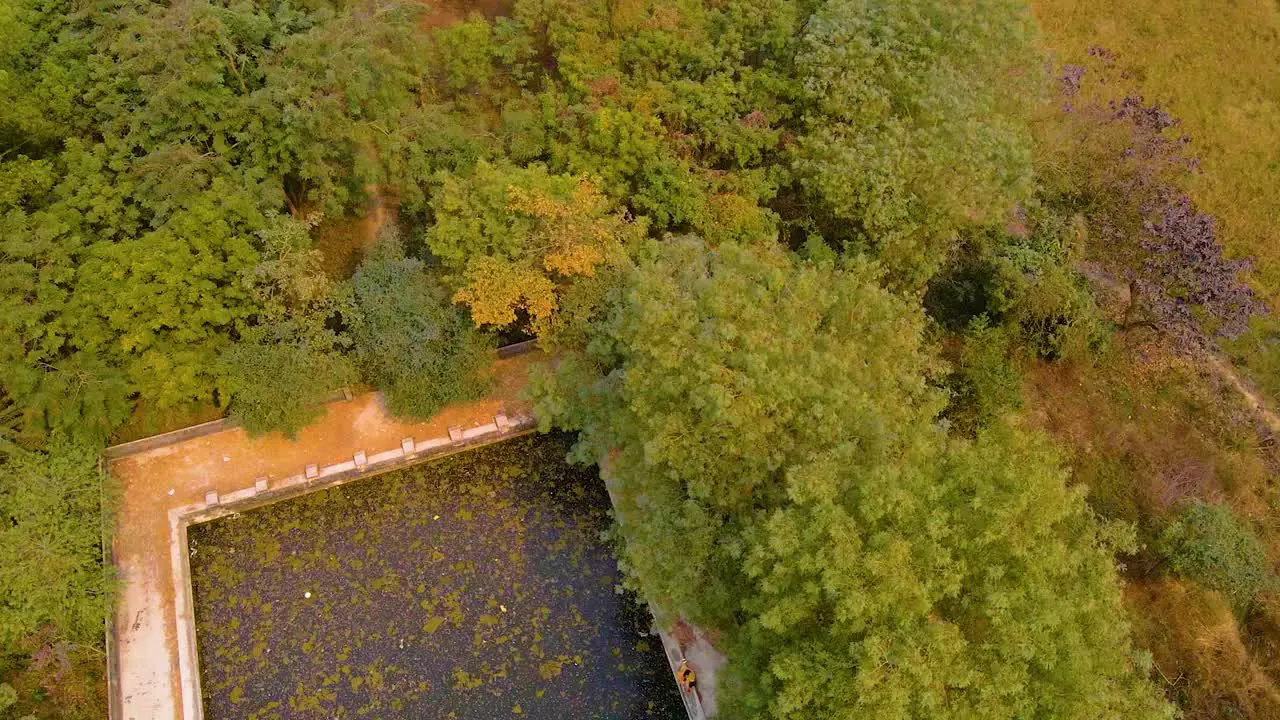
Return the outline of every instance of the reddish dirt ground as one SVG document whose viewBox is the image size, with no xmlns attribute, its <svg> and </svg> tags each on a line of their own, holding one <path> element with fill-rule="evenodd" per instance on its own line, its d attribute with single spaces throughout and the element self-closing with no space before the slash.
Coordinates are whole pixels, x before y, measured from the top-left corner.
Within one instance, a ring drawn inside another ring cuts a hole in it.
<svg viewBox="0 0 1280 720">
<path fill-rule="evenodd" d="M 508 15 L 515 0 L 424 0 L 422 4 L 428 9 L 421 22 L 422 28 L 446 27 L 465 19 L 473 13 L 477 13 L 488 19 Z"/>
<path fill-rule="evenodd" d="M 121 585 L 115 623 L 122 719 L 183 718 L 178 663 L 175 587 L 170 548 L 169 510 L 201 503 L 207 489 L 225 494 L 252 486 L 259 476 L 275 480 L 300 474 L 308 464 L 326 465 L 350 460 L 361 449 L 370 455 L 399 447 L 403 438 L 427 439 L 447 435 L 449 426 L 468 428 L 489 424 L 500 411 L 514 417 L 530 410 L 520 396 L 526 384 L 529 366 L 546 358 L 539 351 L 494 362 L 495 388 L 485 400 L 449 406 L 430 420 L 420 422 L 389 417 L 377 393 L 369 393 L 329 405 L 324 416 L 290 440 L 277 433 L 252 438 L 238 427 L 127 456 L 111 462 L 108 469 L 117 486 L 118 506 L 112 551 Z"/>
</svg>

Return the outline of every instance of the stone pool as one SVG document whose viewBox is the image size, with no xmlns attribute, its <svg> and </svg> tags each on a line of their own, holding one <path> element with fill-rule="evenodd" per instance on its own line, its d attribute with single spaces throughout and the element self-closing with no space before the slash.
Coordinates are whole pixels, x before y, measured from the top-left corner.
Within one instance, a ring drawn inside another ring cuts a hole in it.
<svg viewBox="0 0 1280 720">
<path fill-rule="evenodd" d="M 526 436 L 189 528 L 189 539 L 205 720 L 296 718 L 392 718 L 482 720 L 525 717 L 561 720 L 682 718 L 684 710 L 657 636 L 648 637 L 649 617 L 619 586 L 621 579 L 607 539 L 609 502 L 594 468 L 572 468 L 564 462 L 569 436 Z"/>
</svg>

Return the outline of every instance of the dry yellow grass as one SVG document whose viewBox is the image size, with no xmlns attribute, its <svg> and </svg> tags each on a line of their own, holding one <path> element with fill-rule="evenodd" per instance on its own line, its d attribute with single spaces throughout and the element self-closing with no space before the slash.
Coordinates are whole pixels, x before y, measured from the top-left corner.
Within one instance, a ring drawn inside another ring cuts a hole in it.
<svg viewBox="0 0 1280 720">
<path fill-rule="evenodd" d="M 1188 189 L 1203 208 L 1219 218 L 1222 240 L 1232 255 L 1255 258 L 1255 284 L 1273 306 L 1280 309 L 1280 4 L 1273 0 L 1117 0 L 1109 3 L 1092 0 L 1031 0 L 1048 46 L 1061 63 L 1081 58 L 1090 46 L 1098 45 L 1117 53 L 1121 64 L 1134 72 L 1135 85 L 1149 99 L 1161 102 L 1183 121 L 1182 130 L 1193 138 L 1192 150 L 1201 158 L 1203 171 Z"/>
<path fill-rule="evenodd" d="M 1139 645 L 1150 648 L 1158 671 L 1157 677 L 1164 682 L 1169 693 L 1180 700 L 1185 720 L 1205 720 L 1235 717 L 1264 719 L 1280 717 L 1280 692 L 1246 645 L 1229 605 L 1220 595 L 1184 581 L 1166 579 L 1134 582 L 1126 586 L 1125 601 L 1133 620 L 1135 638 Z"/>
</svg>

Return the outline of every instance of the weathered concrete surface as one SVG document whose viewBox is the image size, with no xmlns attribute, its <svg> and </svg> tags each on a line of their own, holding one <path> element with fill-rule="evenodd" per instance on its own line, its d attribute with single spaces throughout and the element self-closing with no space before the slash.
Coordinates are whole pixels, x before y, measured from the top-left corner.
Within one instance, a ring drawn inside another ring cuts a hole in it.
<svg viewBox="0 0 1280 720">
<path fill-rule="evenodd" d="M 705 633 L 693 626 L 693 642 L 681 643 L 684 656 L 696 673 L 698 693 L 703 711 L 708 718 L 715 717 L 717 710 L 717 681 L 718 673 L 727 660 L 707 639 Z"/>
<path fill-rule="evenodd" d="M 174 514 L 205 505 L 207 491 L 216 491 L 222 501 L 251 498 L 261 477 L 270 485 L 304 476 L 306 466 L 314 464 L 322 468 L 355 463 L 356 452 L 363 451 L 368 459 L 402 447 L 403 439 L 448 438 L 452 427 L 473 438 L 480 427 L 498 428 L 497 416 L 517 417 L 529 411 L 520 399 L 530 365 L 544 359 L 541 353 L 534 352 L 495 361 L 495 388 L 484 401 L 449 406 L 428 422 L 405 421 L 389 416 L 376 392 L 328 405 L 324 416 L 305 429 L 293 442 L 278 434 L 252 438 L 237 427 L 112 460 L 107 468 L 117 483 L 119 496 L 112 557 L 123 586 L 115 615 L 113 649 L 118 670 L 113 682 L 113 718 L 117 720 L 193 720 L 199 716 L 198 677 L 184 684 L 178 662 L 191 638 L 183 636 L 190 619 L 177 617 L 186 589 L 174 581 L 182 574 L 182 563 L 170 552 L 171 544 L 185 539 L 185 527 Z"/>
<path fill-rule="evenodd" d="M 693 696 L 685 695 L 686 709 L 691 720 L 705 720 L 714 716 L 717 709 L 717 674 L 727 661 L 727 657 L 718 651 L 712 644 L 704 631 L 677 618 L 674 627 L 658 629 L 667 653 L 674 679 L 681 660 L 687 661 L 696 674 L 697 688 Z M 618 498 L 615 477 L 612 472 L 612 455 L 606 454 L 599 458 L 598 464 L 612 504 L 616 511 L 618 505 Z M 671 616 L 663 612 L 662 616 Z"/>
</svg>

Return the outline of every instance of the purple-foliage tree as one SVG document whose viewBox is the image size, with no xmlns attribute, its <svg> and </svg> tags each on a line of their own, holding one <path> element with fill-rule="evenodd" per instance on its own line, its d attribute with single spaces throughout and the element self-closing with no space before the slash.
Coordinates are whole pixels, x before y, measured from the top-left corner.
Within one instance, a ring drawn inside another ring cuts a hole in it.
<svg viewBox="0 0 1280 720">
<path fill-rule="evenodd" d="M 1249 318 L 1268 310 L 1251 288 L 1239 279 L 1241 273 L 1248 269 L 1248 260 L 1228 260 L 1216 238 L 1216 221 L 1211 215 L 1197 211 L 1189 198 L 1183 195 L 1173 199 L 1161 208 L 1157 217 L 1145 224 L 1141 247 L 1149 254 L 1137 279 L 1140 290 L 1160 325 L 1185 343 L 1205 343 L 1211 334 L 1218 337 L 1234 339 L 1247 330 Z"/>
<path fill-rule="evenodd" d="M 1147 103 L 1141 95 L 1131 92 L 1106 99 L 1116 79 L 1114 54 L 1097 46 L 1088 52 L 1099 70 L 1094 88 L 1085 86 L 1086 66 L 1065 65 L 1059 77 L 1063 116 L 1071 129 L 1068 140 L 1078 146 L 1070 149 L 1077 164 L 1084 166 L 1086 192 L 1105 199 L 1093 203 L 1092 221 L 1105 245 L 1105 251 L 1129 282 L 1133 303 L 1141 305 L 1154 325 L 1188 349 L 1208 347 L 1218 338 L 1235 338 L 1246 330 L 1250 317 L 1268 312 L 1264 304 L 1241 278 L 1250 262 L 1227 259 L 1217 238 L 1215 218 L 1200 211 L 1178 187 L 1178 181 L 1199 169 L 1197 159 L 1187 154 L 1188 135 L 1172 137 L 1170 132 L 1180 121 L 1157 103 Z M 1127 74 L 1119 73 L 1119 81 L 1129 80 Z"/>
</svg>

